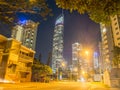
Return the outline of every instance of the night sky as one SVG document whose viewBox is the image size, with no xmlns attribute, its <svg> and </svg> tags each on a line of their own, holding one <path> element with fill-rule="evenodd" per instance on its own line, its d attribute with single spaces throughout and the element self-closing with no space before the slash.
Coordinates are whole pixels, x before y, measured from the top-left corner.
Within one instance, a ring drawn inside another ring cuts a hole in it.
<svg viewBox="0 0 120 90">
<path fill-rule="evenodd" d="M 82 44 L 85 47 L 91 48 L 93 51 L 98 50 L 98 43 L 100 40 L 100 26 L 94 22 L 90 20 L 87 14 L 81 15 L 80 14 L 76 12 L 70 13 L 69 11 L 65 10 L 64 11 L 64 56 L 65 60 L 67 60 L 69 64 L 72 58 L 72 43 L 78 42 Z M 52 51 L 52 40 L 53 34 L 55 23 L 56 18 L 62 13 L 62 10 L 56 7 L 54 0 L 48 0 L 49 7 L 52 8 L 54 16 L 50 17 L 48 17 L 46 21 L 42 20 L 39 16 L 23 14 L 20 14 L 18 15 L 19 19 L 30 19 L 36 22 L 40 22 L 40 24 L 38 28 L 37 36 L 36 47 L 36 53 L 35 57 L 38 58 L 40 53 L 42 56 L 42 62 L 45 63 L 46 63 L 48 57 L 48 53 Z M 8 37 L 10 37 L 10 29 L 6 28 L 7 25 L 4 25 L 0 23 L 0 34 L 2 34 Z"/>
</svg>

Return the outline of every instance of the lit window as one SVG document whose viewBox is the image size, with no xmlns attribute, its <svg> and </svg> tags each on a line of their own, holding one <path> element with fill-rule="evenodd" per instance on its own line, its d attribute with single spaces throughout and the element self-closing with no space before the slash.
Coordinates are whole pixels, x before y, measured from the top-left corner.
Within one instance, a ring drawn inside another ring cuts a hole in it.
<svg viewBox="0 0 120 90">
<path fill-rule="evenodd" d="M 103 33 L 107 32 L 106 31 L 106 28 L 103 28 Z"/>
<path fill-rule="evenodd" d="M 29 41 L 29 39 L 26 39 L 26 41 Z"/>
<path fill-rule="evenodd" d="M 33 32 L 32 35 L 34 34 Z"/>
</svg>

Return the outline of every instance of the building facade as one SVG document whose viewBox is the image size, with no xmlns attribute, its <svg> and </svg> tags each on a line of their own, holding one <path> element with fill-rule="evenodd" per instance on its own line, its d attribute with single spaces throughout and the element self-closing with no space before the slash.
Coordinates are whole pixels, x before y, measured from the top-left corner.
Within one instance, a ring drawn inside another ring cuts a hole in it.
<svg viewBox="0 0 120 90">
<path fill-rule="evenodd" d="M 32 50 L 22 45 L 21 42 L 20 42 L 16 40 L 11 38 L 7 38 L 1 35 L 0 36 L 0 58 L 1 56 L 0 61 L 0 79 L 5 80 L 11 81 L 14 82 L 27 82 L 31 81 L 31 69 L 34 57 L 35 51 Z"/>
<path fill-rule="evenodd" d="M 83 60 L 81 56 L 82 49 L 82 45 L 77 42 L 75 43 L 73 43 L 72 46 L 72 71 L 73 75 L 77 75 L 79 78 L 80 74 L 80 69 L 81 71 L 83 64 L 82 66 Z"/>
<path fill-rule="evenodd" d="M 94 66 L 93 64 L 95 72 L 98 73 L 99 73 L 99 57 L 97 52 L 94 52 L 93 58 L 93 62 Z"/>
<path fill-rule="evenodd" d="M 101 67 L 102 71 L 105 71 L 107 68 L 107 70 L 111 70 L 112 66 L 111 67 L 113 55 L 112 51 L 113 49 L 114 44 L 113 40 L 114 42 L 112 34 L 112 30 L 111 26 L 108 26 L 101 24 L 101 37 L 102 41 L 101 39 L 102 42 L 100 44 L 102 45 L 99 46 L 100 50 L 98 50 L 102 52 L 100 52 L 101 56 L 100 54 L 101 57 L 100 62 L 99 64 L 103 67 Z"/>
<path fill-rule="evenodd" d="M 120 15 L 116 15 L 112 17 L 111 18 L 111 23 L 113 35 L 114 46 L 116 46 L 120 48 Z M 113 63 L 113 67 L 116 67 L 118 66 L 120 69 L 120 62 L 118 62 L 118 65 L 117 66 L 115 65 Z"/>
<path fill-rule="evenodd" d="M 17 23 L 19 24 L 15 26 L 12 31 L 12 36 L 11 37 L 23 43 L 21 44 L 33 50 L 35 50 L 36 40 L 37 32 L 38 24 L 40 23 L 36 23 L 30 20 L 26 21 Z"/>
<path fill-rule="evenodd" d="M 77 43 L 72 44 L 72 64 L 73 68 L 78 68 L 78 62 L 80 55 L 79 57 L 80 53 L 80 50 L 81 52 L 82 48 L 81 44 L 80 44 L 76 42 Z"/>
<path fill-rule="evenodd" d="M 111 86 L 109 87 L 113 86 L 115 87 L 120 86 L 118 83 L 113 84 L 114 79 L 117 82 L 119 82 L 119 69 L 117 68 L 120 68 L 120 64 L 119 62 L 115 65 L 113 62 L 113 60 L 117 60 L 114 57 L 114 52 L 111 51 L 115 49 L 114 48 L 115 46 L 120 47 L 120 15 L 116 15 L 111 17 L 110 18 L 110 22 L 111 22 L 109 26 L 108 26 L 101 24 L 101 35 L 102 39 L 101 37 L 102 40 L 100 46 L 99 44 L 100 52 L 100 62 L 101 60 L 103 64 L 101 64 L 101 70 L 103 74 L 104 85 L 105 84 Z"/>
<path fill-rule="evenodd" d="M 103 63 L 103 65 L 101 64 L 102 65 L 104 69 L 102 70 L 109 69 L 109 71 L 112 67 L 113 54 L 112 51 L 114 48 L 114 46 L 116 46 L 120 47 L 120 15 L 114 15 L 116 16 L 112 16 L 110 19 L 111 21 L 111 25 L 108 26 L 101 24 L 101 36 L 102 40 L 101 44 L 100 48 L 101 46 L 100 52 L 101 50 L 100 55 L 101 53 L 100 57 L 101 55 L 101 60 Z"/>
<path fill-rule="evenodd" d="M 64 58 L 63 57 L 63 41 L 64 27 L 64 15 L 62 14 L 56 19 L 54 33 L 53 38 L 53 42 L 52 57 L 52 67 L 53 73 L 56 73 L 59 67 L 60 69 L 61 66 L 61 62 L 62 62 Z"/>
<path fill-rule="evenodd" d="M 111 24 L 113 35 L 113 37 L 114 45 L 120 47 L 120 15 L 116 15 L 112 17 L 111 18 Z"/>
</svg>

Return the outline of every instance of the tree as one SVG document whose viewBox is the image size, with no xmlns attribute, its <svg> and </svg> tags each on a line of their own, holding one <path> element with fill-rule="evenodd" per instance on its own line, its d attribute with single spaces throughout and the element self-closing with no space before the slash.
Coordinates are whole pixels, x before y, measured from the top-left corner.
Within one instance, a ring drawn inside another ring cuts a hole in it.
<svg viewBox="0 0 120 90">
<path fill-rule="evenodd" d="M 52 69 L 50 67 L 39 62 L 40 61 L 35 59 L 32 67 L 32 80 L 35 81 L 40 81 L 44 82 L 45 81 L 49 81 L 50 77 L 49 77 L 52 73 Z"/>
<path fill-rule="evenodd" d="M 115 46 L 113 50 L 113 65 L 117 67 L 118 68 L 119 68 L 120 60 L 120 47 Z"/>
<path fill-rule="evenodd" d="M 49 8 L 48 7 L 48 6 L 46 2 L 46 0 L 0 0 L 0 20 L 4 22 L 10 23 L 14 23 L 12 22 L 14 21 L 16 17 L 16 13 L 20 12 L 23 13 L 38 14 L 42 17 L 44 18 L 49 15 L 51 15 L 51 11 L 53 11 Z"/>
<path fill-rule="evenodd" d="M 87 13 L 89 15 L 90 19 L 96 22 L 97 23 L 102 23 L 106 24 L 107 23 L 108 25 L 109 21 L 109 17 L 112 16 L 117 15 L 115 14 L 120 14 L 120 0 L 56 0 L 56 5 L 60 8 L 66 9 L 71 11 L 72 12 L 73 10 L 77 11 L 81 14 Z"/>
</svg>

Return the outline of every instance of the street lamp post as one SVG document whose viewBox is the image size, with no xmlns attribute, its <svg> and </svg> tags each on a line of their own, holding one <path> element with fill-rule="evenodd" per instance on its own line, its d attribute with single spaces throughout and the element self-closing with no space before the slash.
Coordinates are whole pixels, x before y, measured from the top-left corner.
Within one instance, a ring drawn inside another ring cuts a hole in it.
<svg viewBox="0 0 120 90">
<path fill-rule="evenodd" d="M 62 80 L 62 75 L 63 67 L 65 67 L 65 63 L 62 61 L 61 63 L 60 61 L 60 66 L 56 68 L 56 73 L 57 81 L 60 80 Z"/>
<path fill-rule="evenodd" d="M 58 68 L 56 68 L 56 72 L 57 80 L 58 82 Z"/>
<path fill-rule="evenodd" d="M 85 53 L 88 57 L 89 54 L 89 51 L 85 51 Z"/>
</svg>

